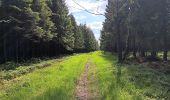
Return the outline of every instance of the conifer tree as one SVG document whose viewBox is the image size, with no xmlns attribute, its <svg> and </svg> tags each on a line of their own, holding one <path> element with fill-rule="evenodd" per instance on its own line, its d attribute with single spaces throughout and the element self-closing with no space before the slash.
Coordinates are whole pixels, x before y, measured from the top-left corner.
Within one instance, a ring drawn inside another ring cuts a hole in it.
<svg viewBox="0 0 170 100">
<path fill-rule="evenodd" d="M 71 21 L 71 20 L 68 14 L 68 10 L 66 6 L 64 1 L 62 0 L 52 0 L 50 4 L 51 7 L 50 7 L 52 11 L 53 14 L 52 19 L 56 27 L 56 33 L 58 33 L 56 37 L 56 41 L 58 41 L 59 47 L 57 48 L 64 47 L 64 49 L 69 50 L 73 50 L 74 44 L 74 38 L 73 36 L 74 34 L 72 30 L 73 28 Z"/>
<path fill-rule="evenodd" d="M 77 51 L 81 51 L 84 47 L 83 43 L 84 44 L 83 34 L 80 28 L 77 24 L 73 15 L 70 15 L 71 20 L 73 28 L 74 38 L 75 38 L 74 45 L 74 50 Z"/>
</svg>

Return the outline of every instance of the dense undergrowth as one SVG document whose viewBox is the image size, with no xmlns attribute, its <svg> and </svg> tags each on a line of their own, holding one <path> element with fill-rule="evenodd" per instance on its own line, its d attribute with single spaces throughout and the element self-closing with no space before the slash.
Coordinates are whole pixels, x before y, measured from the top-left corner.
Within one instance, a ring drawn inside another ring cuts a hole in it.
<svg viewBox="0 0 170 100">
<path fill-rule="evenodd" d="M 3 64 L 0 65 L 0 78 L 1 82 L 3 80 L 10 80 L 20 76 L 26 74 L 33 72 L 35 69 L 39 69 L 44 68 L 50 66 L 53 62 L 58 61 L 62 61 L 62 59 L 64 56 L 60 57 L 57 58 L 59 59 L 55 58 L 47 58 L 43 59 L 33 58 L 33 59 L 18 63 L 13 62 L 11 61 L 12 62 L 7 62 Z"/>
</svg>

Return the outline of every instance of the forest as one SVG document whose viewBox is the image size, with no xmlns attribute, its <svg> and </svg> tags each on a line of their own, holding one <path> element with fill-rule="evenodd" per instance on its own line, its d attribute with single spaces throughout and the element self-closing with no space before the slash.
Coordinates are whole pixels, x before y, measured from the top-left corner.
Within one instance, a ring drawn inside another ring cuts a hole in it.
<svg viewBox="0 0 170 100">
<path fill-rule="evenodd" d="M 32 58 L 51 57 L 57 56 L 63 54 L 68 54 L 82 52 L 88 52 L 96 50 L 99 48 L 98 43 L 93 34 L 92 30 L 84 24 L 77 25 L 77 24 L 73 15 L 69 14 L 68 9 L 63 0 L 1 0 L 0 11 L 0 62 L 2 63 L 13 60 L 11 61 L 19 62 L 23 60 Z"/>
<path fill-rule="evenodd" d="M 170 100 L 170 27 L 170 0 L 0 0 L 0 100 Z"/>
<path fill-rule="evenodd" d="M 162 59 L 167 62 L 169 46 L 170 30 L 169 29 L 170 16 L 169 11 L 170 13 L 170 5 L 169 0 L 108 0 L 108 5 L 106 9 L 106 14 L 105 12 L 106 19 L 104 23 L 103 24 L 103 28 L 101 32 L 101 49 L 105 51 L 116 52 L 118 53 L 118 56 L 119 62 L 123 62 L 129 55 L 133 54 L 134 59 L 135 58 L 148 58 L 142 60 L 158 60 L 157 57 L 158 53 L 163 52 Z"/>
</svg>

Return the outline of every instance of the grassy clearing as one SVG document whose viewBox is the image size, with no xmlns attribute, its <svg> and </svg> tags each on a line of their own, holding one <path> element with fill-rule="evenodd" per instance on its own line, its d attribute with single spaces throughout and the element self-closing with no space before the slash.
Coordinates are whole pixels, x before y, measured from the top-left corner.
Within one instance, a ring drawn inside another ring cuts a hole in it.
<svg viewBox="0 0 170 100">
<path fill-rule="evenodd" d="M 97 73 L 99 81 L 99 87 L 102 100 L 160 100 L 165 99 L 169 100 L 170 98 L 170 74 L 164 74 L 164 73 L 157 70 L 153 69 L 147 64 L 136 65 L 132 64 L 128 65 L 118 65 L 116 62 L 116 58 L 110 54 L 108 53 L 104 54 L 101 52 L 97 52 L 93 54 L 93 60 L 97 67 Z"/>
<path fill-rule="evenodd" d="M 14 79 L 9 81 L 4 82 L 4 84 L 0 86 L 0 99 L 3 100 L 49 100 L 74 100 L 74 90 L 76 83 L 76 81 L 82 72 L 84 68 L 84 66 L 87 61 L 89 55 L 87 54 L 80 54 L 82 55 L 77 55 L 69 57 L 61 62 L 60 63 L 56 61 L 49 67 L 41 69 L 38 69 L 33 72 L 20 77 Z"/>
<path fill-rule="evenodd" d="M 117 61 L 116 57 L 111 55 L 110 53 L 94 52 L 95 53 L 80 54 L 68 57 L 61 60 L 56 60 L 52 61 L 48 67 L 41 69 L 36 69 L 32 72 L 10 80 L 4 80 L 1 85 L 0 81 L 0 100 L 75 100 L 75 93 L 77 81 L 82 73 L 84 72 L 84 67 L 88 61 L 90 68 L 88 72 L 88 81 L 89 81 L 88 85 L 89 95 L 90 99 L 103 100 L 170 100 L 170 76 L 169 72 L 166 72 L 165 69 L 168 69 L 168 64 L 162 63 L 163 64 L 158 64 L 154 62 L 152 63 L 135 64 L 135 63 L 120 65 L 116 63 Z"/>
</svg>

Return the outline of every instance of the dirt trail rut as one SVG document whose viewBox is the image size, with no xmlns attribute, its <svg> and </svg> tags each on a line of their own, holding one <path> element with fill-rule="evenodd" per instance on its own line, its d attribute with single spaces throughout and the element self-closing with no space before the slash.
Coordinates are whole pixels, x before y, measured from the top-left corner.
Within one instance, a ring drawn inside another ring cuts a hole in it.
<svg viewBox="0 0 170 100">
<path fill-rule="evenodd" d="M 76 89 L 76 99 L 79 100 L 88 100 L 88 85 L 87 87 L 88 83 L 88 72 L 90 67 L 90 63 L 87 63 L 85 66 L 85 70 L 84 71 L 80 77 L 80 80 L 79 78 L 78 83 Z"/>
<path fill-rule="evenodd" d="M 96 70 L 94 65 L 91 61 L 90 59 L 85 66 L 84 72 L 81 75 L 78 81 L 76 88 L 76 99 L 79 100 L 100 100 L 99 97 L 98 85 L 97 80 L 96 74 Z"/>
</svg>

